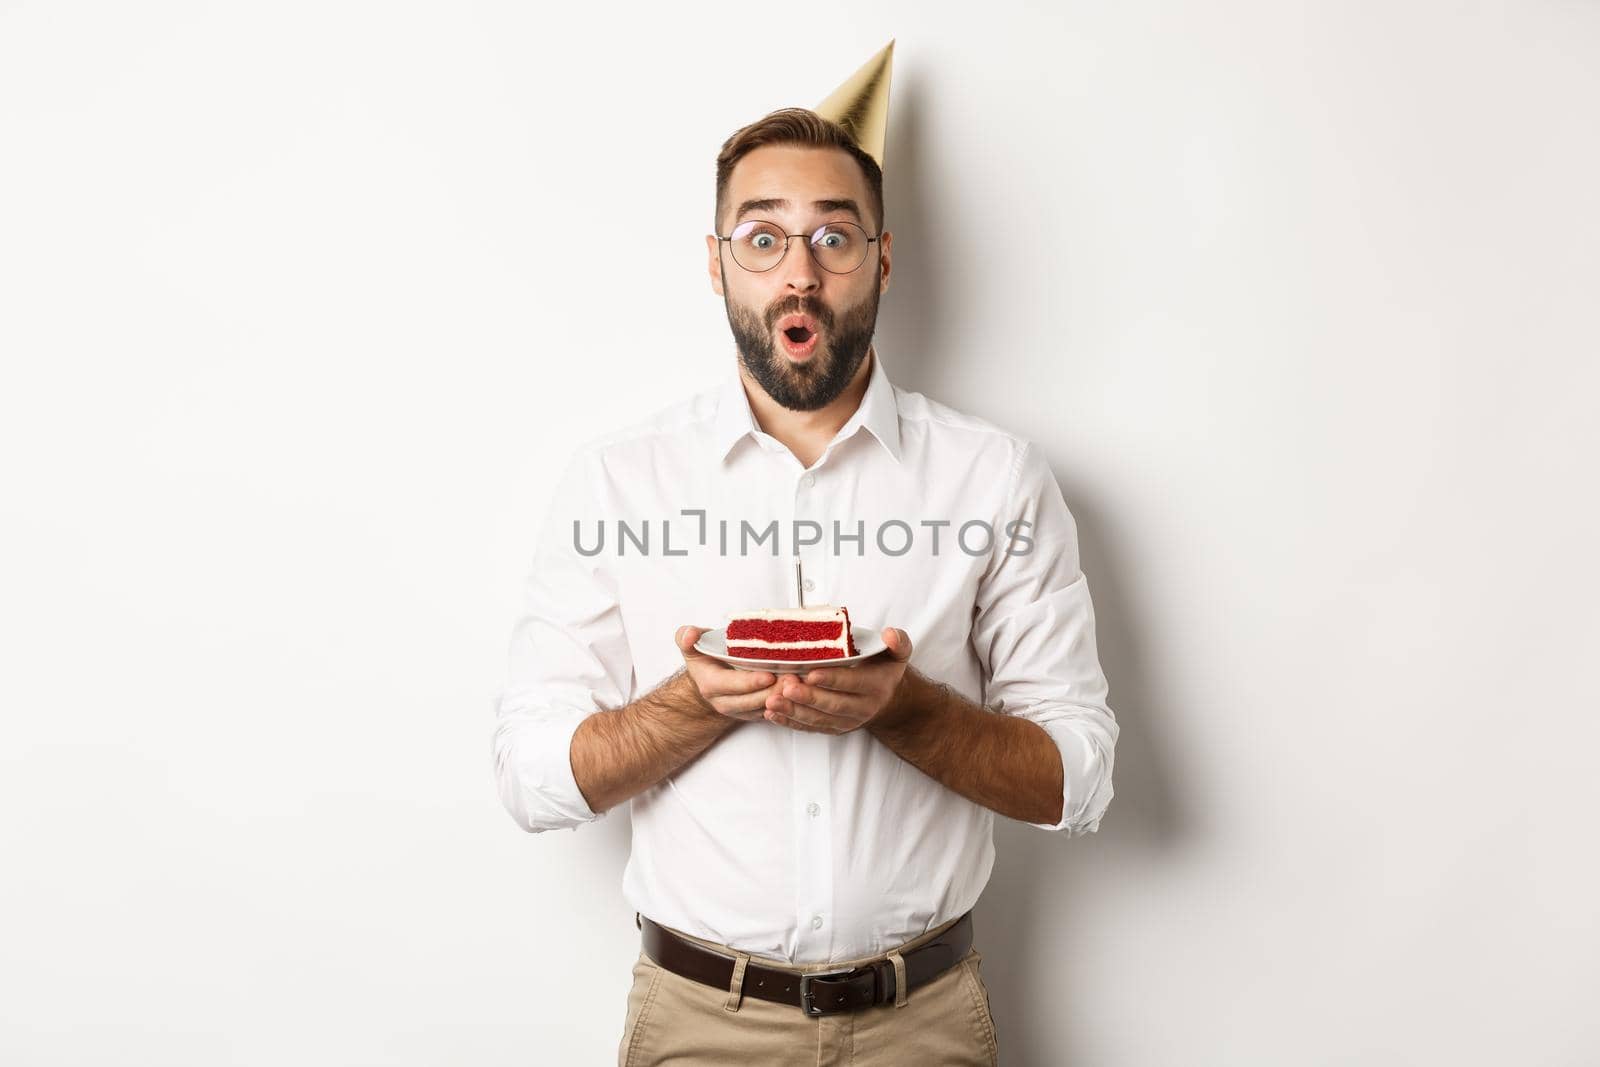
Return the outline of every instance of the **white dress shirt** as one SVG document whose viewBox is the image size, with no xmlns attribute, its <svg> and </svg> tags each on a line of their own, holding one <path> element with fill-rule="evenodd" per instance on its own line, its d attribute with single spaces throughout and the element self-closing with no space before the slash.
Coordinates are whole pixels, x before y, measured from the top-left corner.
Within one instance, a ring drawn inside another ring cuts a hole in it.
<svg viewBox="0 0 1600 1067">
<path fill-rule="evenodd" d="M 576 784 L 570 762 L 571 736 L 586 715 L 634 701 L 684 665 L 673 635 L 685 623 L 713 630 L 741 610 L 797 606 L 793 556 L 802 558 L 805 603 L 844 605 L 857 627 L 905 629 L 913 644 L 911 666 L 995 713 L 1027 717 L 1044 729 L 1064 761 L 1063 816 L 1046 830 L 1093 832 L 1112 797 L 1113 754 L 1118 731 L 1098 657 L 1090 592 L 1080 566 L 1075 522 L 1039 448 L 982 420 L 891 384 L 875 349 L 864 399 L 811 468 L 757 426 L 733 356 L 722 382 L 629 428 L 597 436 L 576 448 L 543 526 L 511 643 L 509 681 L 497 702 L 492 746 L 499 797 L 521 827 L 535 833 L 596 820 Z M 991 875 L 994 814 L 917 769 L 863 728 L 839 735 L 800 731 L 763 721 L 741 722 L 671 776 L 631 798 L 632 850 L 623 875 L 624 896 L 635 910 L 665 925 L 759 956 L 804 965 L 881 954 L 972 908 Z"/>
</svg>

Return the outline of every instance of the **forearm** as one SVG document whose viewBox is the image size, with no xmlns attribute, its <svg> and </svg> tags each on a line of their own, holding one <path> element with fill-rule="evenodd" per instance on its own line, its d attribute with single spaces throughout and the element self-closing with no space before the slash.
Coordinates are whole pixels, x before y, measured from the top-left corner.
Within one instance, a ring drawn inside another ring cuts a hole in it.
<svg viewBox="0 0 1600 1067">
<path fill-rule="evenodd" d="M 573 775 L 590 809 L 599 814 L 655 784 L 685 765 L 741 721 L 719 713 L 704 700 L 688 675 L 680 670 L 650 692 L 621 708 L 600 711 L 584 719 L 573 734 L 570 756 Z"/>
<path fill-rule="evenodd" d="M 895 702 L 866 724 L 866 729 L 913 766 L 970 800 L 1021 822 L 1054 824 L 1061 819 L 1064 771 L 1059 750 L 1045 729 L 1026 719 L 993 713 L 967 700 L 950 688 L 908 668 Z"/>
</svg>

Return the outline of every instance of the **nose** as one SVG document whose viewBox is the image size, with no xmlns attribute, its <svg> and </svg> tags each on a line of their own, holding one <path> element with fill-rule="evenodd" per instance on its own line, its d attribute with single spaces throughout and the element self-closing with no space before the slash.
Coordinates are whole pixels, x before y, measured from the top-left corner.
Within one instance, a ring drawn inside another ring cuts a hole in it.
<svg viewBox="0 0 1600 1067">
<path fill-rule="evenodd" d="M 790 245 L 778 268 L 784 275 L 783 280 L 786 287 L 797 292 L 809 292 L 816 289 L 820 283 L 820 271 L 811 252 L 808 238 L 799 235 L 789 237 Z M 801 243 L 797 249 L 792 242 L 797 240 Z"/>
</svg>

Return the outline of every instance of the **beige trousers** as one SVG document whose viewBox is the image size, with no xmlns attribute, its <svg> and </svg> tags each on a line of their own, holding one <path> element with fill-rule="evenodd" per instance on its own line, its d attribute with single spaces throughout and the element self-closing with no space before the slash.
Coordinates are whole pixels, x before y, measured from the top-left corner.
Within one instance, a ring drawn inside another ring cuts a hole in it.
<svg viewBox="0 0 1600 1067">
<path fill-rule="evenodd" d="M 729 990 L 718 990 L 661 968 L 641 950 L 634 965 L 617 1067 L 845 1067 L 997 1067 L 997 1045 L 988 992 L 979 973 L 981 957 L 976 949 L 929 983 L 897 998 L 898 1003 L 873 1006 L 854 1012 L 808 1018 L 799 1008 L 740 994 L 749 954 L 669 928 L 687 940 L 737 960 Z M 856 966 L 878 956 L 801 967 L 758 956 L 761 965 L 798 973 Z M 933 939 L 954 923 L 954 919 L 898 947 L 903 953 Z"/>
</svg>

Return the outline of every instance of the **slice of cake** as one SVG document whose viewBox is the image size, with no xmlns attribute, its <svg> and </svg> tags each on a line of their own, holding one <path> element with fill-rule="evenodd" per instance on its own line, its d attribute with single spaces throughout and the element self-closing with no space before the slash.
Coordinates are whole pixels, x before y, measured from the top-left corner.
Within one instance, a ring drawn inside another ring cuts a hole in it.
<svg viewBox="0 0 1600 1067">
<path fill-rule="evenodd" d="M 814 607 L 752 611 L 729 617 L 726 632 L 727 651 L 730 656 L 753 659 L 798 661 L 843 658 L 859 654 L 851 635 L 848 611 L 843 606 L 821 605 Z"/>
</svg>

